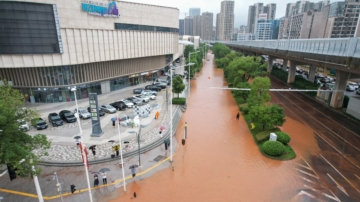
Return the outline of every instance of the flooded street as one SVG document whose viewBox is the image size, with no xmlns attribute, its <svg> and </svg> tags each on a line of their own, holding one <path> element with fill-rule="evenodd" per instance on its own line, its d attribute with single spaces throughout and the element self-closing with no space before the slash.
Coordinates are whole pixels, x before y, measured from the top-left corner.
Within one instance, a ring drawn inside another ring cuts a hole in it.
<svg viewBox="0 0 360 202">
<path fill-rule="evenodd" d="M 276 161 L 263 157 L 257 147 L 243 118 L 238 121 L 234 118 L 238 110 L 230 91 L 224 90 L 211 89 L 210 87 L 226 86 L 222 70 L 214 69 L 213 56 L 209 54 L 210 61 L 206 62 L 202 72 L 192 82 L 191 95 L 188 102 L 187 110 L 183 115 L 175 137 L 181 142 L 184 133 L 183 128 L 185 120 L 188 126 L 188 136 L 185 147 L 179 145 L 173 160 L 172 167 L 159 171 L 149 178 L 129 184 L 125 194 L 121 188 L 116 190 L 113 196 L 104 198 L 113 201 L 133 201 L 133 192 L 137 193 L 136 200 L 145 201 L 271 201 L 290 201 L 299 191 L 302 185 L 294 165 L 298 158 L 291 161 Z M 297 122 L 289 119 L 289 127 L 293 127 L 290 122 Z M 296 149 L 302 149 L 301 145 Z"/>
</svg>

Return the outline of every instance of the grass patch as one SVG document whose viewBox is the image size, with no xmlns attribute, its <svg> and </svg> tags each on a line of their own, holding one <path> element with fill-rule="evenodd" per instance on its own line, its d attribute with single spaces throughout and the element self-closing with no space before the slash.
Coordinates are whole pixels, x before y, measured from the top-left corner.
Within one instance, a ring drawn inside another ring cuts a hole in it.
<svg viewBox="0 0 360 202">
<path fill-rule="evenodd" d="M 272 128 L 274 129 L 267 130 L 260 132 L 255 135 L 255 140 L 259 143 L 261 143 L 269 139 L 270 135 L 270 133 L 280 132 L 280 129 L 278 128 Z"/>
<path fill-rule="evenodd" d="M 186 103 L 186 98 L 173 98 L 172 103 L 173 104 L 181 105 L 185 105 Z"/>
<path fill-rule="evenodd" d="M 282 155 L 278 156 L 272 156 L 265 154 L 262 150 L 262 144 L 263 144 L 267 141 L 265 140 L 264 140 L 259 143 L 257 139 L 258 138 L 257 136 L 258 134 L 260 138 L 261 137 L 265 136 L 265 134 L 262 130 L 261 126 L 255 124 L 255 127 L 256 128 L 252 129 L 251 128 L 250 118 L 248 114 L 242 114 L 247 123 L 249 129 L 261 153 L 265 156 L 271 159 L 278 160 L 282 160 L 282 161 L 286 160 L 290 160 L 296 158 L 296 154 L 295 153 L 292 149 L 290 145 L 284 145 L 285 147 L 284 152 Z M 281 129 L 275 128 L 273 129 L 267 130 L 267 132 L 270 131 L 278 132 Z"/>
</svg>

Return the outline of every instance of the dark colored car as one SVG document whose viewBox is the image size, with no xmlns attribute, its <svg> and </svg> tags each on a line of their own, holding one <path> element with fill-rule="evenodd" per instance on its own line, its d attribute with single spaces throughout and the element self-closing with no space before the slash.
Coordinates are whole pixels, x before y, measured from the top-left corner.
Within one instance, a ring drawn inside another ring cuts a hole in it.
<svg viewBox="0 0 360 202">
<path fill-rule="evenodd" d="M 64 110 L 60 111 L 59 115 L 61 119 L 68 123 L 76 122 L 77 118 L 75 117 L 73 113 L 67 110 Z"/>
<path fill-rule="evenodd" d="M 35 126 L 37 130 L 42 130 L 48 128 L 48 126 L 46 122 L 41 118 L 35 118 L 37 119 L 33 119 L 31 122 L 33 126 L 34 125 Z"/>
<path fill-rule="evenodd" d="M 138 105 L 142 103 L 143 102 L 139 99 L 132 97 L 127 98 L 125 99 L 128 100 L 134 104 L 134 105 Z"/>
<path fill-rule="evenodd" d="M 126 104 L 122 101 L 117 101 L 109 104 L 114 107 L 116 110 L 120 111 L 121 110 L 125 110 L 127 108 Z"/>
<path fill-rule="evenodd" d="M 51 125 L 55 127 L 56 126 L 60 126 L 64 123 L 63 122 L 60 117 L 57 113 L 50 113 L 48 116 L 49 123 L 53 124 Z"/>
<path fill-rule="evenodd" d="M 105 114 L 105 113 L 99 106 L 98 110 L 99 116 L 104 116 Z M 89 106 L 87 109 L 90 114 L 91 112 L 91 110 Z"/>
<path fill-rule="evenodd" d="M 148 85 L 144 88 L 147 90 L 157 91 L 157 92 L 161 91 L 161 87 L 160 87 L 153 85 Z"/>
<path fill-rule="evenodd" d="M 141 94 L 141 92 L 145 89 L 141 88 L 137 88 L 133 90 L 133 93 L 136 94 Z"/>
<path fill-rule="evenodd" d="M 167 83 L 163 82 L 153 82 L 153 85 L 156 86 L 160 87 L 161 89 L 165 89 L 167 85 Z"/>
</svg>

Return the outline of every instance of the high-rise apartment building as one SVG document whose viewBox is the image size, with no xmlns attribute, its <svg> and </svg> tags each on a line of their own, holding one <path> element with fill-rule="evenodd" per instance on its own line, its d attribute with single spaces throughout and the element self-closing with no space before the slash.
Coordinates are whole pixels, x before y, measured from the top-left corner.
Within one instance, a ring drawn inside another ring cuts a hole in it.
<svg viewBox="0 0 360 202">
<path fill-rule="evenodd" d="M 179 35 L 184 35 L 184 19 L 179 19 Z"/>
<path fill-rule="evenodd" d="M 293 11 L 295 6 L 295 3 L 288 3 L 286 9 L 285 17 L 287 17 L 285 18 L 291 17 Z"/>
<path fill-rule="evenodd" d="M 191 35 L 192 37 L 193 33 L 193 18 L 188 16 L 186 17 L 185 18 L 185 26 L 184 30 L 185 28 L 185 34 L 183 35 Z"/>
<path fill-rule="evenodd" d="M 256 3 L 256 4 L 249 6 L 248 15 L 247 33 L 255 33 L 256 29 L 256 25 L 258 20 L 259 14 L 267 14 L 267 20 L 273 20 L 275 19 L 276 9 L 276 4 L 273 3 L 267 4 L 265 7 L 263 3 Z"/>
<path fill-rule="evenodd" d="M 189 16 L 191 17 L 200 15 L 200 8 L 190 8 L 189 11 Z"/>
<path fill-rule="evenodd" d="M 329 0 L 324 0 L 316 3 L 307 1 L 298 1 L 295 3 L 288 3 L 286 9 L 285 17 L 289 18 L 290 17 L 293 15 L 294 15 L 309 11 L 315 11 L 319 12 L 323 10 L 324 6 L 329 5 Z"/>
<path fill-rule="evenodd" d="M 193 36 L 201 36 L 202 22 L 202 16 L 198 15 L 194 16 L 193 17 Z"/>
<path fill-rule="evenodd" d="M 219 12 L 216 16 L 216 40 L 219 40 L 219 35 L 220 21 L 220 14 Z"/>
<path fill-rule="evenodd" d="M 266 40 L 277 39 L 279 30 L 280 20 L 270 20 L 260 19 L 262 20 L 258 20 L 255 38 L 257 40 Z"/>
<path fill-rule="evenodd" d="M 216 28 L 217 27 L 213 26 L 212 35 L 212 40 L 216 40 Z"/>
<path fill-rule="evenodd" d="M 234 6 L 235 2 L 230 0 L 225 0 L 221 2 L 220 22 L 219 25 L 219 40 L 223 41 L 227 41 L 231 40 L 233 32 L 234 24 Z"/>
<path fill-rule="evenodd" d="M 213 13 L 209 12 L 203 12 L 201 18 L 201 39 L 204 40 L 210 40 L 212 39 L 213 21 Z"/>
<path fill-rule="evenodd" d="M 242 34 L 246 33 L 246 31 L 247 27 L 245 25 L 241 25 L 239 29 L 239 33 L 244 33 Z"/>
</svg>

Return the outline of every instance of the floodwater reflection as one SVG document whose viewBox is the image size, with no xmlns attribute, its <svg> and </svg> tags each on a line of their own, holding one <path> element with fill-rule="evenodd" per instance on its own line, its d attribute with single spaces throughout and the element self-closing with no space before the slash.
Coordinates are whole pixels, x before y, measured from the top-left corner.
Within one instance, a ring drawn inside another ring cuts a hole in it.
<svg viewBox="0 0 360 202">
<path fill-rule="evenodd" d="M 239 121 L 235 119 L 238 109 L 230 91 L 224 90 L 211 89 L 210 87 L 217 87 L 226 86 L 223 76 L 223 71 L 214 67 L 212 54 L 207 54 L 211 61 L 206 61 L 205 65 L 198 77 L 192 83 L 191 96 L 188 101 L 187 110 L 183 115 L 177 131 L 176 138 L 181 142 L 185 120 L 188 127 L 188 136 L 185 147 L 179 145 L 173 160 L 172 166 L 156 173 L 152 176 L 139 182 L 132 183 L 127 186 L 128 191 L 124 194 L 121 188 L 115 191 L 118 196 L 112 201 L 132 201 L 134 191 L 138 194 L 136 200 L 145 201 L 170 201 L 175 202 L 194 201 L 290 201 L 303 187 L 295 168 L 295 164 L 299 157 L 291 161 L 276 161 L 263 157 L 258 149 L 242 116 Z M 284 131 L 293 127 L 296 121 L 289 119 L 283 127 Z M 307 149 L 301 142 L 293 148 L 298 153 L 297 149 Z"/>
</svg>

